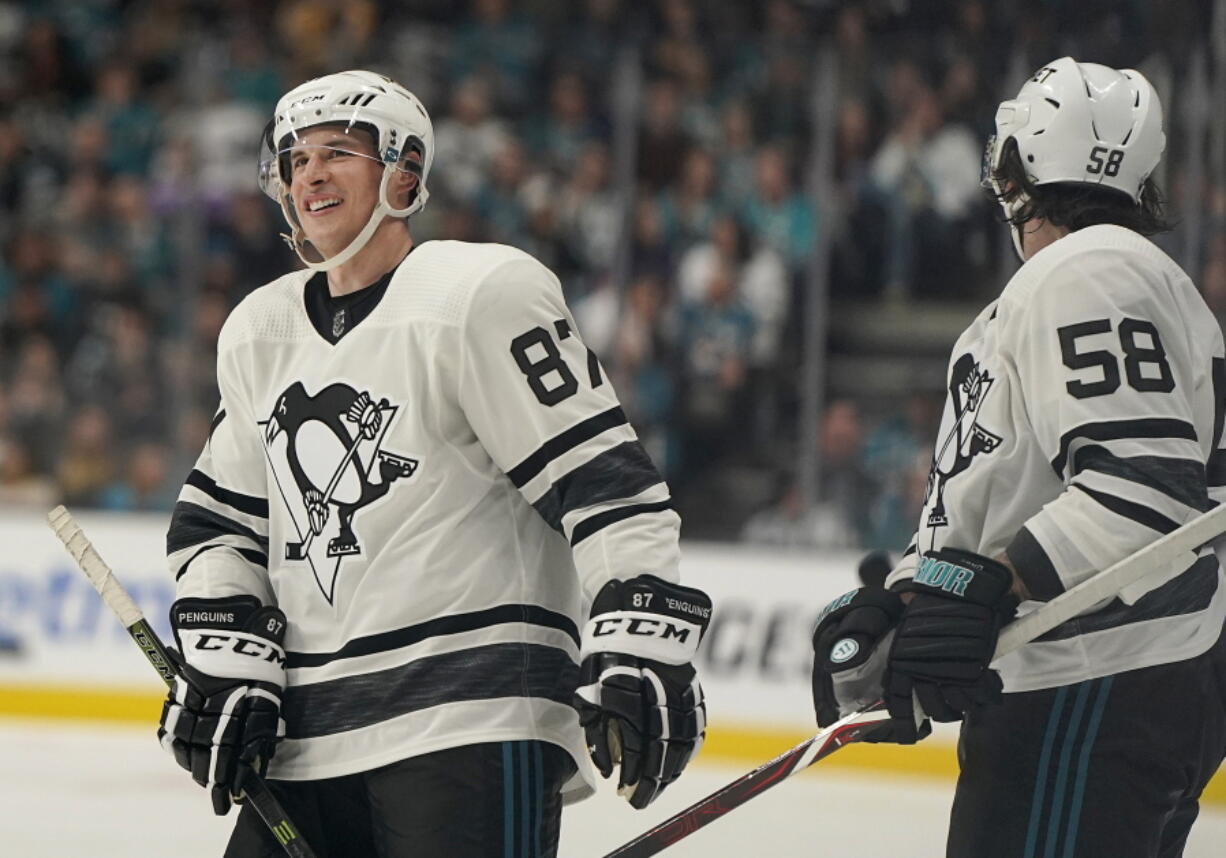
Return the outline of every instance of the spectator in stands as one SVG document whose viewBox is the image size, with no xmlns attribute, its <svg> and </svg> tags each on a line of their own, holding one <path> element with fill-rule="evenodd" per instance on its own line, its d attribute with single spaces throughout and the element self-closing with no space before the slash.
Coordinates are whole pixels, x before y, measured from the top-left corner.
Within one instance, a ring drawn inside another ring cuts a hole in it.
<svg viewBox="0 0 1226 858">
<path fill-rule="evenodd" d="M 469 5 L 469 15 L 456 28 L 451 51 L 451 80 L 457 80 L 477 74 L 489 81 L 499 108 L 509 113 L 522 115 L 536 97 L 534 79 L 542 50 L 539 31 L 529 17 L 514 10 L 509 0 L 473 0 Z"/>
<path fill-rule="evenodd" d="M 435 127 L 436 155 L 434 170 L 437 180 L 435 185 L 446 198 L 472 203 L 486 184 L 495 158 L 508 144 L 509 133 L 505 123 L 490 112 L 488 85 L 481 77 L 473 76 L 460 81 L 453 90 L 449 111 Z"/>
<path fill-rule="evenodd" d="M 756 184 L 754 196 L 748 202 L 744 215 L 744 222 L 754 240 L 763 242 L 777 250 L 793 270 L 798 270 L 811 253 L 816 225 L 812 203 L 798 190 L 792 178 L 789 162 L 783 151 L 775 146 L 765 146 L 758 153 L 755 172 Z"/>
<path fill-rule="evenodd" d="M 554 78 L 550 86 L 547 112 L 532 118 L 524 123 L 524 139 L 527 145 L 542 158 L 543 164 L 559 175 L 565 175 L 573 169 L 581 153 L 589 142 L 609 138 L 609 131 L 603 118 L 596 114 L 591 106 L 586 83 L 578 72 L 564 71 Z"/>
<path fill-rule="evenodd" d="M 70 506 L 95 506 L 99 504 L 103 491 L 115 480 L 116 471 L 113 426 L 107 411 L 100 405 L 86 405 L 71 415 L 67 424 L 66 439 L 56 466 L 56 476 L 64 503 Z"/>
<path fill-rule="evenodd" d="M 684 447 L 683 474 L 693 477 L 720 461 L 728 452 L 741 446 L 743 416 L 742 407 L 754 332 L 754 319 L 737 294 L 734 268 L 730 261 L 721 258 L 709 273 L 702 302 L 682 306 L 680 313 L 679 357 L 682 371 L 679 423 Z"/>
<path fill-rule="evenodd" d="M 716 196 L 716 169 L 714 156 L 696 145 L 686 153 L 678 183 L 667 188 L 660 196 L 658 210 L 662 219 L 667 242 L 683 250 L 707 236 L 720 209 Z"/>
</svg>

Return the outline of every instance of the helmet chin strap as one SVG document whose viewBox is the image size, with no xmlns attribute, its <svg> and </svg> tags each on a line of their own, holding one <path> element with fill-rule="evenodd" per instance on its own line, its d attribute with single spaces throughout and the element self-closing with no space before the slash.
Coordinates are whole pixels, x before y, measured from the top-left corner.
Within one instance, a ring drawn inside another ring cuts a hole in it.
<svg viewBox="0 0 1226 858">
<path fill-rule="evenodd" d="M 389 180 L 395 168 L 390 166 L 385 168 L 380 184 L 378 201 L 364 227 L 344 249 L 335 255 L 318 261 L 308 258 L 305 247 L 309 243 L 292 207 L 292 199 L 288 193 L 282 195 L 282 208 L 287 222 L 291 225 L 292 235 L 285 237 L 298 256 L 307 267 L 316 272 L 325 272 L 344 264 L 352 258 L 366 245 L 386 216 L 403 217 L 408 215 L 409 209 L 394 209 L 386 203 L 386 192 Z"/>
</svg>

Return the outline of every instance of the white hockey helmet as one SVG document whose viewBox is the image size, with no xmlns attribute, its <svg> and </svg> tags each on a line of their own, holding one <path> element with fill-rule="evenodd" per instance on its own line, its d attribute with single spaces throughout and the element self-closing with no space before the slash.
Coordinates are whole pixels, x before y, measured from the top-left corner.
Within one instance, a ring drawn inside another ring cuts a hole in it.
<svg viewBox="0 0 1226 858">
<path fill-rule="evenodd" d="M 1122 192 L 1137 204 L 1146 180 L 1158 164 L 1165 147 L 1161 104 L 1153 87 L 1143 75 L 1133 69 L 1117 70 L 1098 64 L 1077 62 L 1066 56 L 1042 67 L 1023 85 L 1017 97 L 1000 103 L 995 116 L 996 134 L 989 140 L 984 159 L 984 183 L 1000 197 L 1004 189 L 998 186 L 993 176 L 1001 164 L 1008 140 L 1015 139 L 1024 169 L 1033 184 L 1069 183 L 1092 184 Z M 1011 219 L 1026 200 L 1022 196 L 1002 205 Z M 1020 237 L 1015 226 L 1014 242 L 1021 256 Z"/>
<path fill-rule="evenodd" d="M 350 70 L 312 79 L 291 90 L 280 99 L 262 140 L 259 179 L 261 190 L 280 204 L 292 234 L 285 237 L 305 264 L 315 271 L 326 271 L 347 261 L 365 245 L 385 217 L 406 218 L 423 207 L 428 199 L 427 180 L 434 156 L 433 124 L 421 103 L 411 92 L 386 76 L 363 70 Z M 376 206 L 364 228 L 343 251 L 325 260 L 307 241 L 295 212 L 290 192 L 289 150 L 305 130 L 320 125 L 341 125 L 369 132 L 384 168 Z M 418 184 L 406 208 L 396 208 L 386 199 L 390 177 L 400 170 L 418 174 Z M 404 159 L 414 151 L 420 160 Z"/>
</svg>

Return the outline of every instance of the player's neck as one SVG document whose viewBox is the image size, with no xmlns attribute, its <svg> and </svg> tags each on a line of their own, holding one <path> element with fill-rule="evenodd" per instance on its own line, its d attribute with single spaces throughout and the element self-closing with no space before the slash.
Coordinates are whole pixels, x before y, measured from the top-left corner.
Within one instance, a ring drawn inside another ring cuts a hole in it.
<svg viewBox="0 0 1226 858">
<path fill-rule="evenodd" d="M 1068 227 L 1056 226 L 1045 220 L 1027 221 L 1022 230 L 1022 243 L 1024 257 L 1027 261 L 1044 248 L 1070 233 Z"/>
<path fill-rule="evenodd" d="M 379 227 L 366 245 L 348 261 L 327 272 L 329 294 L 334 297 L 353 293 L 374 283 L 401 261 L 413 247 L 413 239 L 402 221 L 389 219 Z"/>
</svg>

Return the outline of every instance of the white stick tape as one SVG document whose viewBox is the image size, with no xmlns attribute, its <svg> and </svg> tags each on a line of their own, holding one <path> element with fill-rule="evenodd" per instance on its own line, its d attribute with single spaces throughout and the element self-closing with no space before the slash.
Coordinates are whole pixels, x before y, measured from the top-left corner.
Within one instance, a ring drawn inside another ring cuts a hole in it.
<svg viewBox="0 0 1226 858">
<path fill-rule="evenodd" d="M 112 571 L 102 559 L 65 507 L 60 505 L 47 514 L 50 526 L 107 605 L 118 617 L 126 629 L 145 618 L 142 612 L 131 599 L 116 579 Z"/>
</svg>

